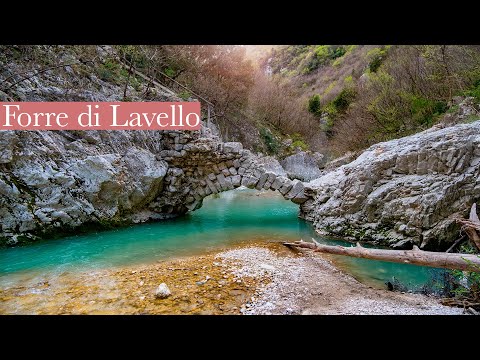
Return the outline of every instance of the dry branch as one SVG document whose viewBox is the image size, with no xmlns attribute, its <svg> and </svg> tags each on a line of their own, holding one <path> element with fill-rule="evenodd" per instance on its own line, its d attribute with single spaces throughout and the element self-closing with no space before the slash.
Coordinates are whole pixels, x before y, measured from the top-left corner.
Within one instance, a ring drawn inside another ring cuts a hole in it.
<svg viewBox="0 0 480 360">
<path fill-rule="evenodd" d="M 462 230 L 466 233 L 469 238 L 476 246 L 480 251 L 480 220 L 477 214 L 476 209 L 476 203 L 473 203 L 470 212 L 469 219 L 455 219 L 458 223 L 462 224 Z"/>
<path fill-rule="evenodd" d="M 456 269 L 466 271 L 480 272 L 480 257 L 473 254 L 464 254 L 422 251 L 416 246 L 411 250 L 394 250 L 370 248 L 364 248 L 358 242 L 356 247 L 333 246 L 321 244 L 315 241 L 310 243 L 301 240 L 293 243 L 284 243 L 285 246 L 310 249 L 316 252 L 320 252 L 325 253 L 378 260 L 390 262 L 405 263 L 439 268 Z"/>
</svg>

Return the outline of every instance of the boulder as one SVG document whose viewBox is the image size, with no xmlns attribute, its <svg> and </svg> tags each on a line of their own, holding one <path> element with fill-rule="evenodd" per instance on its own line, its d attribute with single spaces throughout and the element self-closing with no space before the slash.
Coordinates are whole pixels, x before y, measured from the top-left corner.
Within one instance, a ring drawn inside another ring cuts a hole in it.
<svg viewBox="0 0 480 360">
<path fill-rule="evenodd" d="M 269 156 L 264 156 L 257 159 L 257 161 L 258 165 L 262 166 L 266 171 L 276 174 L 278 176 L 287 176 L 287 173 L 278 160 L 273 157 Z"/>
<path fill-rule="evenodd" d="M 239 142 L 228 142 L 223 144 L 223 151 L 226 153 L 233 153 L 237 154 L 241 152 L 243 149 L 243 145 Z"/>
<path fill-rule="evenodd" d="M 298 179 L 302 181 L 310 181 L 321 176 L 322 174 L 317 164 L 317 159 L 311 155 L 305 152 L 301 151 L 293 155 L 287 157 L 281 161 L 281 164 L 287 173 L 289 178 L 294 179 Z"/>
</svg>

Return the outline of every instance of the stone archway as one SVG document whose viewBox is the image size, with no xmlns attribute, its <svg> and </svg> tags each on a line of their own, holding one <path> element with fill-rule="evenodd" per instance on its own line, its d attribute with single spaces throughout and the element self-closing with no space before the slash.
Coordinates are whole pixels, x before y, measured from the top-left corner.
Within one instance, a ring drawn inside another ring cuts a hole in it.
<svg viewBox="0 0 480 360">
<path fill-rule="evenodd" d="M 170 132 L 169 149 L 161 150 L 160 157 L 168 163 L 168 169 L 164 181 L 164 187 L 162 193 L 149 205 L 150 209 L 156 212 L 177 214 L 195 210 L 201 207 L 203 199 L 208 195 L 230 190 L 243 186 L 252 189 L 269 189 L 280 192 L 285 199 L 290 200 L 297 204 L 301 204 L 309 199 L 303 183 L 298 180 L 291 180 L 267 170 L 257 161 L 258 157 L 248 150 L 244 149 L 241 143 L 235 142 L 222 143 L 216 138 L 206 138 L 190 139 L 188 134 L 180 132 Z M 169 195 L 165 196 L 166 191 Z"/>
</svg>

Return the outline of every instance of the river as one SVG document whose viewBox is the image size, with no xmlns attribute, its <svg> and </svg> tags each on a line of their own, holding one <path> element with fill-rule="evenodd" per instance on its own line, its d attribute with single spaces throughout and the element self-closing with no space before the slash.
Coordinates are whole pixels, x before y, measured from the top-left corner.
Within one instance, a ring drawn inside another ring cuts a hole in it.
<svg viewBox="0 0 480 360">
<path fill-rule="evenodd" d="M 206 198 L 202 208 L 185 216 L 166 221 L 135 225 L 127 227 L 42 241 L 31 245 L 0 249 L 0 286 L 6 286 L 25 277 L 48 274 L 53 275 L 68 272 L 83 272 L 93 270 L 143 264 L 186 255 L 202 254 L 214 250 L 222 250 L 237 244 L 255 242 L 308 240 L 312 237 L 322 243 L 348 245 L 348 242 L 322 237 L 315 233 L 311 225 L 298 217 L 298 206 L 284 199 L 277 193 L 269 191 L 260 192 L 247 189 L 238 189 Z M 385 288 L 387 281 L 393 282 L 394 278 L 411 290 L 418 290 L 435 276 L 439 274 L 441 270 L 406 264 L 389 263 L 378 261 L 337 256 L 328 256 L 336 265 L 362 282 L 374 287 Z"/>
</svg>

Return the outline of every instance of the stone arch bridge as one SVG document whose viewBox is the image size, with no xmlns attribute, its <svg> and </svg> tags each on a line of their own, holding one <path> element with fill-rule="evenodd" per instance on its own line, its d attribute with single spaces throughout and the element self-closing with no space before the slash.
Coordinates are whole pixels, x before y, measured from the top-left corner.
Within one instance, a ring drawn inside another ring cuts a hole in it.
<svg viewBox="0 0 480 360">
<path fill-rule="evenodd" d="M 242 144 L 238 142 L 231 142 L 223 143 L 215 137 L 201 137 L 194 139 L 184 132 L 169 132 L 169 138 L 164 140 L 165 149 L 159 153 L 158 158 L 168 162 L 168 169 L 164 178 L 164 185 L 163 190 L 156 199 L 149 204 L 150 210 L 164 214 L 180 214 L 200 208 L 203 200 L 206 196 L 234 189 L 243 186 L 252 189 L 270 189 L 280 192 L 285 199 L 290 200 L 297 204 L 302 204 L 310 198 L 308 190 L 301 181 L 288 178 L 267 170 L 252 152 L 243 148 Z M 165 190 L 170 196 L 164 195 Z"/>
<path fill-rule="evenodd" d="M 5 131 L 0 134 L 0 226 L 0 243 L 11 245 L 45 236 L 72 231 L 85 224 L 105 227 L 172 217 L 200 208 L 203 200 L 208 195 L 234 189 L 242 185 L 249 188 L 278 190 L 286 199 L 305 206 L 313 193 L 298 180 L 291 180 L 265 169 L 258 157 L 242 147 L 241 143 L 224 143 L 207 128 L 200 132 L 161 131 Z"/>
</svg>

